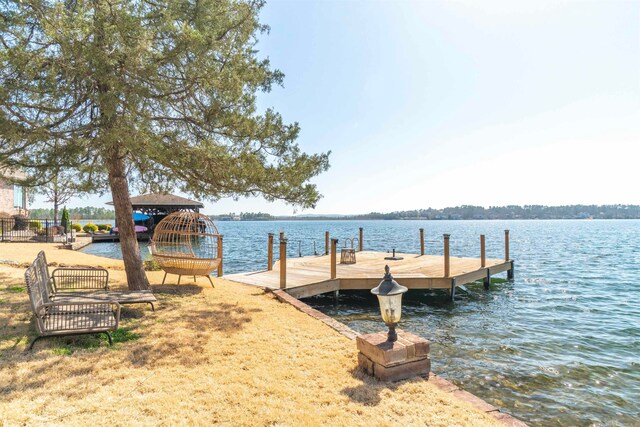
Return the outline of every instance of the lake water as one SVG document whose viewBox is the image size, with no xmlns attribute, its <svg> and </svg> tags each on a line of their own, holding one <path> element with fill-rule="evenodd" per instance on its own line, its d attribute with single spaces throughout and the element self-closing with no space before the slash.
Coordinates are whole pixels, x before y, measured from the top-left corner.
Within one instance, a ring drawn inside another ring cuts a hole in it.
<svg viewBox="0 0 640 427">
<path fill-rule="evenodd" d="M 640 221 L 381 221 L 219 222 L 218 227 L 225 236 L 225 273 L 265 269 L 267 232 L 285 231 L 288 238 L 288 256 L 298 256 L 298 244 L 303 255 L 313 255 L 313 241 L 319 253 L 324 252 L 324 230 L 341 239 L 357 237 L 359 225 L 364 227 L 366 250 L 419 252 L 419 228 L 425 228 L 426 252 L 442 255 L 442 233 L 451 233 L 451 256 L 479 256 L 479 233 L 487 236 L 487 257 L 503 257 L 503 229 L 510 229 L 510 255 L 515 261 L 515 280 L 492 284 L 491 291 L 484 291 L 482 284 L 470 284 L 457 293 L 455 303 L 450 303 L 445 292 L 411 291 L 405 295 L 400 327 L 431 340 L 432 369 L 467 390 L 533 425 L 640 425 Z M 376 299 L 367 292 L 342 292 L 337 303 L 331 295 L 305 299 L 309 304 L 363 333 L 383 330 Z M 89 246 L 82 251 L 112 257 L 120 257 L 118 244 L 101 243 Z"/>
</svg>

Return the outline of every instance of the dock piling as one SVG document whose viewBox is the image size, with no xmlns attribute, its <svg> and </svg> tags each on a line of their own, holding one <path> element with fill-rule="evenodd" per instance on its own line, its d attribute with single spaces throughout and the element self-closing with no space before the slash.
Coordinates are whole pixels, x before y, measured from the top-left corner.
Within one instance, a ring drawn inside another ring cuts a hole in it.
<svg viewBox="0 0 640 427">
<path fill-rule="evenodd" d="M 490 289 L 491 277 L 490 269 L 488 267 L 486 270 L 486 276 L 483 280 L 483 283 L 485 290 L 489 290 Z"/>
<path fill-rule="evenodd" d="M 325 255 L 328 255 L 329 253 L 329 231 L 325 231 Z"/>
<path fill-rule="evenodd" d="M 450 234 L 443 234 L 444 242 L 444 277 L 449 277 L 450 275 L 450 261 L 449 246 Z"/>
<path fill-rule="evenodd" d="M 451 302 L 455 302 L 454 301 L 456 290 L 456 278 L 452 278 L 451 281 L 450 298 Z"/>
<path fill-rule="evenodd" d="M 486 265 L 485 248 L 485 235 L 481 233 L 480 238 L 480 250 L 481 262 L 481 266 L 483 269 Z"/>
<path fill-rule="evenodd" d="M 273 269 L 273 246 L 274 234 L 272 233 L 268 233 L 268 261 L 267 270 L 270 271 Z"/>
<path fill-rule="evenodd" d="M 337 256 L 337 247 L 338 239 L 331 239 L 331 258 L 330 256 L 331 264 L 331 269 L 330 271 L 331 279 L 335 279 L 337 276 L 336 266 Z"/>
<path fill-rule="evenodd" d="M 360 227 L 359 230 L 359 252 L 362 252 L 363 250 L 363 227 Z"/>
<path fill-rule="evenodd" d="M 424 229 L 422 228 L 420 228 L 420 255 L 423 256 L 424 256 Z"/>
<path fill-rule="evenodd" d="M 512 261 L 510 261 L 510 268 L 507 272 L 507 278 L 510 280 L 514 279 L 514 262 Z"/>
<path fill-rule="evenodd" d="M 280 255 L 279 253 L 280 259 L 280 289 L 286 289 L 286 269 L 287 255 L 286 251 L 287 245 L 287 239 L 281 237 L 280 242 Z"/>
<path fill-rule="evenodd" d="M 219 235 L 218 238 L 218 256 L 220 259 L 220 263 L 217 270 L 217 276 L 222 278 L 223 274 L 223 235 Z"/>
</svg>

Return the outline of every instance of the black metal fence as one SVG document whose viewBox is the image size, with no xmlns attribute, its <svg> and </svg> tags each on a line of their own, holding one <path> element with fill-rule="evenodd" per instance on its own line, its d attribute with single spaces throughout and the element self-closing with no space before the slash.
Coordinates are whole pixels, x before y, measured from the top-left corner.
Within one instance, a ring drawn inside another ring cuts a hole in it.
<svg viewBox="0 0 640 427">
<path fill-rule="evenodd" d="M 71 240 L 72 226 L 71 221 L 68 226 L 66 235 L 64 228 L 60 225 L 60 221 L 55 221 L 47 219 L 42 220 L 34 219 L 17 218 L 0 218 L 0 242 L 38 242 L 65 243 Z"/>
</svg>

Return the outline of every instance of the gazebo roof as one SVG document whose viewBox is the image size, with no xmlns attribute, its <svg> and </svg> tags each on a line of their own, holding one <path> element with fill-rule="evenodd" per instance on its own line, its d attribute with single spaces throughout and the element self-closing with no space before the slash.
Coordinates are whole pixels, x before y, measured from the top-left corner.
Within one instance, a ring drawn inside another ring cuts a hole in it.
<svg viewBox="0 0 640 427">
<path fill-rule="evenodd" d="M 155 208 L 153 207 L 163 208 L 167 207 L 185 209 L 194 209 L 196 210 L 205 206 L 200 202 L 192 200 L 172 194 L 165 194 L 157 193 L 155 194 L 146 194 L 135 196 L 130 198 L 133 209 L 144 208 Z M 113 205 L 113 202 L 108 202 L 107 205 Z"/>
</svg>

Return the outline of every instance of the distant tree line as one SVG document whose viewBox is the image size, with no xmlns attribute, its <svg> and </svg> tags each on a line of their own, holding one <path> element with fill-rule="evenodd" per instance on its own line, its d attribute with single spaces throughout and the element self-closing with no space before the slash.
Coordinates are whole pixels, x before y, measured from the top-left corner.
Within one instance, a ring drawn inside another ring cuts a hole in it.
<svg viewBox="0 0 640 427">
<path fill-rule="evenodd" d="M 76 220 L 90 219 L 113 220 L 115 219 L 115 211 L 111 209 L 100 207 L 83 207 L 79 208 L 68 208 L 69 218 L 71 221 Z M 37 209 L 31 209 L 29 216 L 33 219 L 54 219 L 54 209 L 45 209 L 39 208 Z"/>
<path fill-rule="evenodd" d="M 342 215 L 276 216 L 261 212 L 247 212 L 211 215 L 214 220 L 262 221 L 277 220 L 365 220 L 369 219 L 380 220 L 450 220 L 493 219 L 640 219 L 640 205 L 573 205 L 557 206 L 529 205 L 519 206 L 515 205 L 485 208 L 480 206 L 464 205 L 439 209 L 433 208 L 385 213 L 374 212 L 361 215 Z M 113 210 L 101 207 L 68 208 L 70 220 L 93 219 L 115 220 L 115 214 Z M 31 209 L 29 218 L 38 219 L 53 219 L 53 209 Z"/>
<path fill-rule="evenodd" d="M 395 212 L 387 214 L 372 213 L 355 217 L 359 219 L 413 219 L 446 220 L 491 219 L 615 219 L 640 219 L 640 206 L 636 205 L 571 205 L 557 206 L 529 205 L 519 206 L 515 205 L 503 206 L 494 206 L 486 208 L 480 206 L 464 205 L 456 207 L 450 207 L 442 209 L 427 209 Z"/>
<path fill-rule="evenodd" d="M 239 215 L 233 212 L 232 213 L 217 215 L 211 215 L 211 218 L 215 220 L 230 221 L 230 220 L 251 221 L 262 221 L 275 220 L 275 217 L 267 213 L 257 212 L 258 213 L 242 212 Z"/>
<path fill-rule="evenodd" d="M 575 205 L 555 206 L 531 205 L 517 206 L 517 205 L 485 207 L 468 205 L 438 209 L 433 208 L 385 213 L 376 212 L 360 215 L 331 215 L 273 216 L 262 213 L 248 213 L 221 215 L 214 216 L 214 219 L 229 220 L 369 220 L 452 220 L 515 219 L 640 219 L 640 205 L 621 205 Z"/>
</svg>

